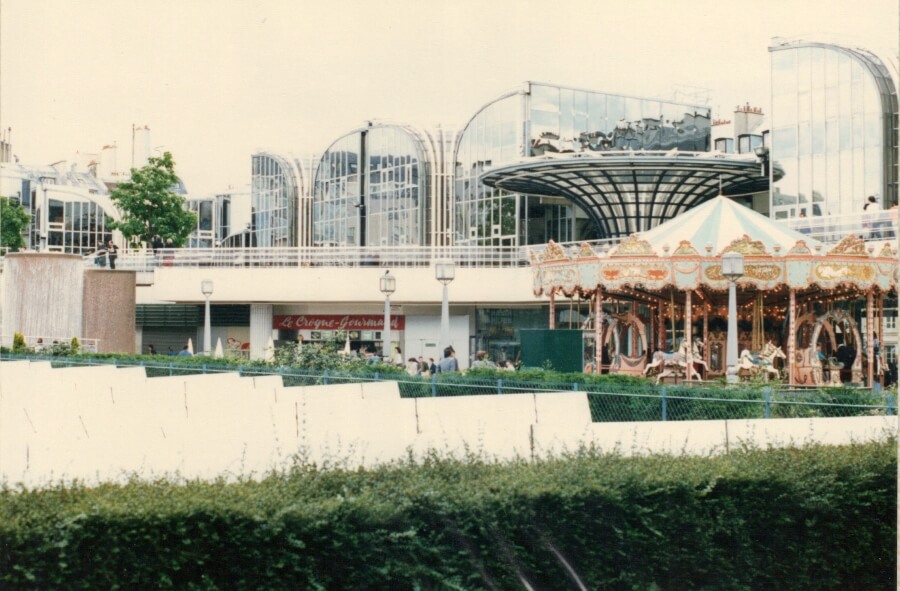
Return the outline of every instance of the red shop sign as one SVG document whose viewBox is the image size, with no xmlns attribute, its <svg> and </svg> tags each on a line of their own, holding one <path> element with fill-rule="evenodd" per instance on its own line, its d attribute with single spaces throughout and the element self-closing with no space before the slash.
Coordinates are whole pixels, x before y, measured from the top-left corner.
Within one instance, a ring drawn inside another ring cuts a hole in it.
<svg viewBox="0 0 900 591">
<path fill-rule="evenodd" d="M 273 322 L 273 329 L 295 330 L 384 330 L 384 317 L 380 315 L 275 315 Z M 406 317 L 391 315 L 391 330 L 404 330 Z"/>
</svg>

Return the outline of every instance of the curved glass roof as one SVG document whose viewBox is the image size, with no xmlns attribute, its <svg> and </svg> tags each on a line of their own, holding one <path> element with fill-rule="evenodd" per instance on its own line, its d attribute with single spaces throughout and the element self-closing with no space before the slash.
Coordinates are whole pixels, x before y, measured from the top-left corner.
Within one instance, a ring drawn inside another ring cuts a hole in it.
<svg viewBox="0 0 900 591">
<path fill-rule="evenodd" d="M 482 175 L 481 181 L 489 186 L 526 194 L 567 198 L 584 210 L 596 224 L 603 237 L 621 237 L 648 230 L 716 196 L 721 192 L 734 195 L 766 190 L 770 182 L 762 174 L 760 162 L 751 155 L 730 155 L 672 150 L 667 152 L 622 151 L 544 156 L 490 169 Z M 777 181 L 783 174 L 776 164 L 773 175 Z"/>
</svg>

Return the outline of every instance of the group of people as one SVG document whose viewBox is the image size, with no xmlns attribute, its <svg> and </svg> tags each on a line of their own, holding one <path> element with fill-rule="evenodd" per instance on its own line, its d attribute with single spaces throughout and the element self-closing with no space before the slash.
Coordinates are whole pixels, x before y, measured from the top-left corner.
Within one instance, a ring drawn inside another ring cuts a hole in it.
<svg viewBox="0 0 900 591">
<path fill-rule="evenodd" d="M 115 270 L 118 250 L 118 248 L 112 240 L 108 240 L 105 247 L 97 250 L 94 254 L 96 264 L 102 267 L 108 264 L 110 269 Z"/>
<path fill-rule="evenodd" d="M 444 349 L 444 356 L 436 363 L 434 358 L 430 358 L 426 361 L 421 354 L 418 358 L 410 357 L 406 362 L 406 370 L 408 374 L 412 376 L 429 377 L 437 373 L 459 371 L 459 366 L 455 354 L 455 350 L 451 345 Z M 398 346 L 395 350 L 397 355 L 400 355 L 400 350 Z"/>
<path fill-rule="evenodd" d="M 449 346 L 444 349 L 442 358 L 436 363 L 434 359 L 430 358 L 426 361 L 423 356 L 408 358 L 406 362 L 406 370 L 409 375 L 414 376 L 429 377 L 438 373 L 457 372 L 461 369 L 453 346 Z M 492 362 L 485 351 L 478 351 L 471 365 L 472 368 L 491 368 L 511 371 L 515 371 L 515 367 L 511 360 L 502 360 L 498 363 Z M 396 348 L 398 354 L 400 348 Z"/>
<path fill-rule="evenodd" d="M 170 345 L 168 349 L 167 355 L 172 356 L 194 356 L 187 344 L 182 347 L 184 348 L 176 354 Z M 159 354 L 153 344 L 149 344 L 147 350 L 147 355 L 157 355 Z"/>
<path fill-rule="evenodd" d="M 114 270 L 116 267 L 116 262 L 118 254 L 118 248 L 112 240 L 108 240 L 105 245 L 98 249 L 94 254 L 95 260 L 95 264 L 102 267 L 108 264 L 109 268 Z M 159 257 L 164 250 L 174 248 L 173 240 L 169 238 L 164 242 L 161 236 L 155 235 L 151 242 L 151 247 L 155 257 Z"/>
</svg>

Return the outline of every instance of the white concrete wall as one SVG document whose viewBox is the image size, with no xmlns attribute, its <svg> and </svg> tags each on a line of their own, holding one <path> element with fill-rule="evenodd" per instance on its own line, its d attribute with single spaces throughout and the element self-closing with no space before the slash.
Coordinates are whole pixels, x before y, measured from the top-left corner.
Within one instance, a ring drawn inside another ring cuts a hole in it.
<svg viewBox="0 0 900 591">
<path fill-rule="evenodd" d="M 289 467 L 299 460 L 322 466 L 369 466 L 432 454 L 459 457 L 471 455 L 498 460 L 554 456 L 586 446 L 626 455 L 657 453 L 710 455 L 749 445 L 759 447 L 797 445 L 814 442 L 837 444 L 881 439 L 897 430 L 897 417 L 874 417 L 668 422 L 591 423 L 587 395 L 578 392 L 401 399 L 395 382 L 299 387 L 284 387 L 278 376 L 239 377 L 236 373 L 147 378 L 142 368 L 98 367 L 51 369 L 48 363 L 17 361 L 0 363 L 0 477 L 5 483 L 38 486 L 74 479 L 91 482 L 160 477 L 202 478 L 257 476 Z"/>
</svg>

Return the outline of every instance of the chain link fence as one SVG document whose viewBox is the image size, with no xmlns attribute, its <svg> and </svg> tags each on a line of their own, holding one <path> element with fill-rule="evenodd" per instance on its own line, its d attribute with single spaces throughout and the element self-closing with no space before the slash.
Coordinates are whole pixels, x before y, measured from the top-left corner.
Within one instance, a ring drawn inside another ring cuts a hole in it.
<svg viewBox="0 0 900 591">
<path fill-rule="evenodd" d="M 822 388 L 793 388 L 781 385 L 742 384 L 733 386 L 702 384 L 671 386 L 655 386 L 649 381 L 645 384 L 617 384 L 597 382 L 545 382 L 517 380 L 514 373 L 508 378 L 491 379 L 469 377 L 462 373 L 450 373 L 427 377 L 409 376 L 401 373 L 355 372 L 332 369 L 310 369 L 253 365 L 239 366 L 227 364 L 148 360 L 65 357 L 40 357 L 3 354 L 1 360 L 29 359 L 49 361 L 54 368 L 104 364 L 111 364 L 122 367 L 143 366 L 148 377 L 154 377 L 236 372 L 243 376 L 280 375 L 285 387 L 388 381 L 396 381 L 402 398 L 462 396 L 477 396 L 579 392 L 586 392 L 593 422 L 667 421 L 862 416 L 889 416 L 897 414 L 895 392 L 852 387 Z"/>
</svg>

